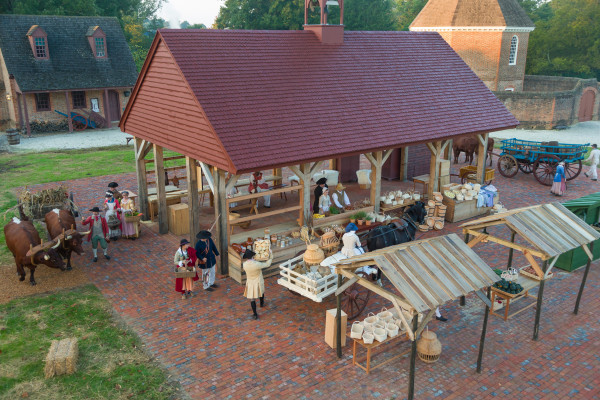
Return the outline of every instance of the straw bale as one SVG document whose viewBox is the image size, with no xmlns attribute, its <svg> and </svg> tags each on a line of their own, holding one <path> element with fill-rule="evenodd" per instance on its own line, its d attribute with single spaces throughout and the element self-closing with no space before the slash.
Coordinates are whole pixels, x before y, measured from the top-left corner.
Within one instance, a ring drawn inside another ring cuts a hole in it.
<svg viewBox="0 0 600 400">
<path fill-rule="evenodd" d="M 74 373 L 76 370 L 76 366 L 78 358 L 78 342 L 76 338 L 67 338 L 60 341 L 52 341 L 52 343 L 48 354 L 46 358 L 46 364 L 44 370 L 46 379 L 50 377 Z"/>
</svg>

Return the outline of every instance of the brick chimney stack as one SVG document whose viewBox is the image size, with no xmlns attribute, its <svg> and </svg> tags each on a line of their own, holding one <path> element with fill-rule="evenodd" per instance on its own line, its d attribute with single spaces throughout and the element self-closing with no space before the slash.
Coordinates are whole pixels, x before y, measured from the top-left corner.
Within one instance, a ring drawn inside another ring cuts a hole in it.
<svg viewBox="0 0 600 400">
<path fill-rule="evenodd" d="M 304 30 L 312 31 L 323 44 L 342 44 L 344 35 L 343 16 L 343 0 L 305 0 L 305 15 Z M 328 6 L 334 6 L 339 4 L 340 10 L 340 21 L 339 25 L 330 25 L 327 20 L 328 16 Z M 308 25 L 308 11 L 318 6 L 320 9 L 320 24 L 316 25 Z"/>
</svg>

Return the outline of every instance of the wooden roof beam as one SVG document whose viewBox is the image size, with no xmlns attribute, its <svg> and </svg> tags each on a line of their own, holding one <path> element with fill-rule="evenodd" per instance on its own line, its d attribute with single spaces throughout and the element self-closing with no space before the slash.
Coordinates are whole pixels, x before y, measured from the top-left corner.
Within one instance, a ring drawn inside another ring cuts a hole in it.
<svg viewBox="0 0 600 400">
<path fill-rule="evenodd" d="M 516 244 L 506 240 L 498 238 L 494 236 L 488 235 L 485 240 L 491 241 L 502 245 L 522 252 L 527 251 L 533 255 L 540 258 L 545 261 L 551 258 L 546 254 L 537 250 L 530 249 L 521 245 Z M 469 229 L 464 229 L 464 233 L 476 236 L 485 235 L 483 233 Z"/>
</svg>

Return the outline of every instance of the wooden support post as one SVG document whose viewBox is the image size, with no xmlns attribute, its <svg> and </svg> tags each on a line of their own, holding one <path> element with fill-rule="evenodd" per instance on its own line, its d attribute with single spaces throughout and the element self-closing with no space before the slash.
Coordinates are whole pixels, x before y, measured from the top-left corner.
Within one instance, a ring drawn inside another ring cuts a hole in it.
<svg viewBox="0 0 600 400">
<path fill-rule="evenodd" d="M 199 212 L 200 212 L 198 186 L 198 175 L 197 173 L 198 169 L 196 165 L 196 160 L 186 156 L 186 169 L 188 197 L 189 217 L 189 227 L 190 243 L 195 243 L 196 236 L 200 229 Z"/>
<path fill-rule="evenodd" d="M 156 180 L 158 214 L 159 232 L 160 234 L 164 234 L 168 233 L 168 221 L 165 186 L 165 178 L 163 158 L 163 147 L 153 144 L 154 159 Z"/>
<path fill-rule="evenodd" d="M 379 214 L 380 204 L 379 198 L 381 191 L 381 178 L 383 162 L 383 151 L 379 151 L 371 154 L 367 157 L 371 163 L 371 178 L 370 199 L 371 203 L 374 207 L 374 212 Z"/>
<path fill-rule="evenodd" d="M 416 364 L 417 348 L 417 338 L 416 336 L 412 342 L 411 348 L 410 365 L 409 377 L 408 396 L 408 400 L 413 400 L 414 398 L 415 371 Z M 416 332 L 418 328 L 418 315 L 416 312 L 413 318 L 413 332 Z"/>
<path fill-rule="evenodd" d="M 222 275 L 228 275 L 228 234 L 227 230 L 228 220 L 228 211 L 226 201 L 226 190 L 225 171 L 219 169 L 214 172 L 215 198 L 215 212 L 217 245 L 220 254 L 221 266 L 220 270 Z"/>
<path fill-rule="evenodd" d="M 23 106 L 25 118 L 26 127 L 27 131 L 27 136 L 30 137 L 31 137 L 31 130 L 29 118 L 27 105 L 26 94 L 23 94 L 22 96 L 23 102 Z"/>
<path fill-rule="evenodd" d="M 105 117 L 107 124 L 107 128 L 111 128 L 112 126 L 111 118 L 110 114 L 109 99 L 108 89 L 104 89 L 103 104 Z"/>
<path fill-rule="evenodd" d="M 339 293 L 336 297 L 337 306 L 336 317 L 336 348 L 337 357 L 340 358 L 342 357 L 342 349 L 341 320 L 342 320 L 341 313 L 341 299 L 342 293 Z M 338 274 L 337 285 L 338 289 L 342 286 L 343 276 L 340 274 Z"/>
<path fill-rule="evenodd" d="M 586 282 L 592 260 L 588 257 L 588 259 L 582 280 L 581 284 L 576 301 L 576 304 L 574 310 L 574 314 L 577 315 L 578 313 L 580 302 Z M 594 242 L 591 242 L 589 245 L 590 252 L 593 254 L 593 248 Z"/>
<path fill-rule="evenodd" d="M 23 95 L 19 93 L 17 93 L 17 97 L 18 113 L 19 117 L 20 127 L 21 130 L 25 128 L 25 123 L 23 118 L 22 105 L 22 99 Z"/>
<path fill-rule="evenodd" d="M 65 100 L 66 104 L 67 116 L 69 132 L 72 133 L 73 131 L 73 126 L 71 114 L 71 109 L 69 96 L 69 92 L 67 91 L 65 91 Z"/>
<path fill-rule="evenodd" d="M 541 279 L 537 297 L 536 313 L 534 327 L 533 340 L 537 341 L 539 333 L 539 327 L 543 298 L 543 293 L 546 279 Z M 544 275 L 548 267 L 548 262 L 549 261 L 545 260 L 542 267 Z"/>
<path fill-rule="evenodd" d="M 443 158 L 452 162 L 453 152 L 453 139 L 449 139 L 451 140 L 448 140 L 448 144 L 444 151 Z"/>
<path fill-rule="evenodd" d="M 460 306 L 465 306 L 466 304 L 466 299 L 464 295 L 463 294 L 460 298 L 459 302 Z M 467 233 L 465 233 L 464 238 L 465 243 L 469 243 L 470 237 L 471 236 Z"/>
<path fill-rule="evenodd" d="M 512 248 L 513 247 L 509 248 L 509 253 L 507 265 L 507 269 L 512 267 L 512 265 L 514 249 Z M 512 231 L 511 235 L 511 239 L 510 242 L 513 243 L 515 242 L 516 231 Z"/>
<path fill-rule="evenodd" d="M 439 181 L 439 160 L 441 159 L 442 149 L 442 141 L 437 141 L 432 144 L 428 143 L 428 146 L 431 152 L 428 191 L 427 195 L 429 200 L 433 198 L 433 192 L 438 191 Z"/>
<path fill-rule="evenodd" d="M 150 145 L 146 141 L 136 137 L 134 143 L 134 148 L 136 163 L 136 170 L 138 189 L 138 202 L 137 206 L 141 213 L 144 220 L 149 220 L 148 196 L 147 191 L 146 168 L 146 164 L 144 159 L 150 149 Z"/>
<path fill-rule="evenodd" d="M 485 340 L 487 329 L 488 320 L 490 308 L 486 303 L 485 308 L 484 318 L 481 336 L 480 340 L 478 357 L 477 362 L 477 370 L 476 368 L 477 373 L 481 373 L 481 369 Z M 491 292 L 491 288 L 489 286 L 487 289 L 487 298 L 490 299 Z"/>
<path fill-rule="evenodd" d="M 406 147 L 401 148 L 400 170 L 400 181 L 404 181 L 403 182 L 408 180 L 408 150 L 409 150 L 408 146 Z"/>
<path fill-rule="evenodd" d="M 489 133 L 483 134 L 477 134 L 478 142 L 477 165 L 477 172 L 476 179 L 482 186 L 485 182 L 485 170 L 486 166 L 487 146 L 488 141 Z"/>
</svg>

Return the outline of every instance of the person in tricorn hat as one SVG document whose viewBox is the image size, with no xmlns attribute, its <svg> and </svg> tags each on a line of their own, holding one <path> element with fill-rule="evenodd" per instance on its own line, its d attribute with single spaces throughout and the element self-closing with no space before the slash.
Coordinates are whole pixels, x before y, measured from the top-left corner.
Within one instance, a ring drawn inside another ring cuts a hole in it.
<svg viewBox="0 0 600 400">
<path fill-rule="evenodd" d="M 197 268 L 197 259 L 195 249 L 189 246 L 189 242 L 186 238 L 180 240 L 180 245 L 174 256 L 174 260 L 175 268 L 188 267 L 192 266 Z M 194 296 L 194 286 L 193 282 L 199 279 L 197 272 L 194 278 L 176 278 L 175 285 L 175 291 L 182 293 L 182 299 L 187 299 L 185 298 Z"/>
<path fill-rule="evenodd" d="M 90 225 L 90 232 L 87 240 L 92 243 L 93 253 L 93 263 L 98 261 L 97 253 L 98 242 L 102 248 L 104 253 L 104 257 L 109 261 L 110 257 L 107 253 L 107 242 L 109 238 L 109 231 L 106 219 L 100 215 L 100 210 L 98 207 L 94 207 L 88 211 L 90 211 L 94 214 L 86 219 L 82 216 L 82 225 Z"/>
<path fill-rule="evenodd" d="M 244 262 L 243 263 L 243 268 L 246 273 L 247 278 L 244 296 L 252 301 L 250 301 L 254 319 L 258 319 L 258 316 L 256 308 L 256 299 L 260 299 L 260 306 L 264 307 L 264 293 L 265 289 L 262 269 L 267 268 L 272 264 L 272 253 L 270 259 L 265 262 L 258 261 L 253 259 L 255 253 L 248 248 L 243 255 Z"/>
<path fill-rule="evenodd" d="M 119 185 L 115 182 L 110 182 L 108 185 L 110 191 L 112 192 L 113 196 L 116 200 L 121 201 L 122 197 L 121 193 L 116 189 L 118 186 Z"/>
<path fill-rule="evenodd" d="M 315 214 L 319 212 L 319 202 L 320 198 L 323 193 L 323 188 L 328 188 L 327 183 L 327 179 L 323 177 L 324 178 L 320 178 L 316 183 L 317 185 L 314 191 L 314 197 L 315 197 L 313 205 L 313 213 L 316 213 Z"/>
<path fill-rule="evenodd" d="M 195 246 L 196 255 L 198 259 L 198 265 L 202 270 L 202 278 L 204 290 L 211 291 L 219 286 L 215 283 L 216 257 L 220 255 L 211 237 L 211 232 L 207 230 L 202 230 L 195 236 L 199 239 Z"/>
</svg>

